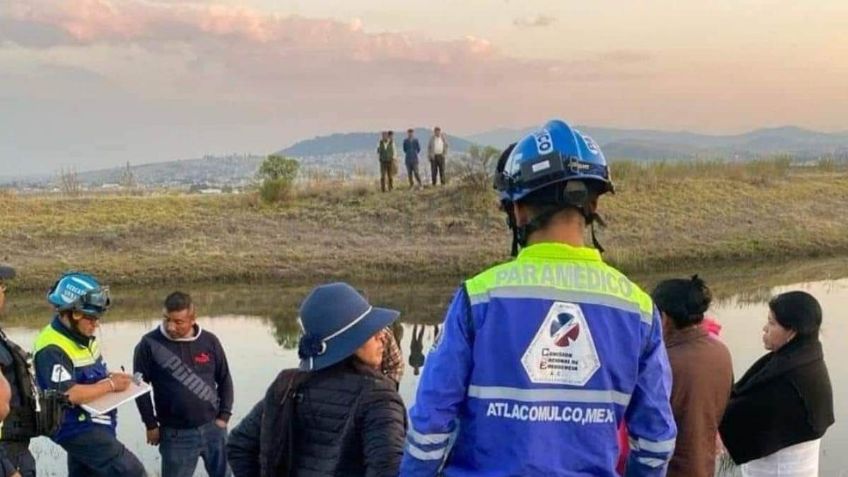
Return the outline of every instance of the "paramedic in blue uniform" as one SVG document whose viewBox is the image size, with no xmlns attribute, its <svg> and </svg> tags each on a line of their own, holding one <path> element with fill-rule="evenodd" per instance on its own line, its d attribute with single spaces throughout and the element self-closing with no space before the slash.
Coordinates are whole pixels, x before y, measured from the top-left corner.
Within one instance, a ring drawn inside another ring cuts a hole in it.
<svg viewBox="0 0 848 477">
<path fill-rule="evenodd" d="M 631 444 L 626 476 L 664 476 L 675 445 L 676 429 L 669 401 L 671 386 L 670 368 L 662 339 L 662 324 L 650 297 L 619 272 L 602 261 L 594 230 L 599 196 L 614 190 L 605 158 L 592 138 L 556 119 L 509 148 L 501 157 L 495 182 L 513 232 L 513 260 L 494 267 L 463 283 L 449 306 L 440 338 L 427 358 L 414 404 L 400 476 L 579 476 L 614 477 L 619 451 L 616 430 L 626 421 Z M 590 229 L 594 248 L 585 246 L 584 239 Z"/>
</svg>

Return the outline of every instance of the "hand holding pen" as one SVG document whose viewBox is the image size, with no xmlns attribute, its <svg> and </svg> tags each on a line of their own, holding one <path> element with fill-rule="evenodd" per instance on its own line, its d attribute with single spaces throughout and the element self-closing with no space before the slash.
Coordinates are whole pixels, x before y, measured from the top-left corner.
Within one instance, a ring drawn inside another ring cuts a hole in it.
<svg viewBox="0 0 848 477">
<path fill-rule="evenodd" d="M 121 392 L 127 389 L 130 385 L 133 380 L 132 376 L 126 374 L 123 366 L 121 366 L 121 373 L 110 373 L 108 380 L 110 383 L 112 388 L 112 392 Z"/>
</svg>

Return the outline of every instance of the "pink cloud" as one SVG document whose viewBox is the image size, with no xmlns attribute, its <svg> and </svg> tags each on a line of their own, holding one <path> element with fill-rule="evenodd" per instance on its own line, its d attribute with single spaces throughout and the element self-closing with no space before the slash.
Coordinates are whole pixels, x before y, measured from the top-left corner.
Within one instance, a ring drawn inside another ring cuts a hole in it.
<svg viewBox="0 0 848 477">
<path fill-rule="evenodd" d="M 14 21 L 51 27 L 65 34 L 68 42 L 82 45 L 102 43 L 118 44 L 125 43 L 149 44 L 179 41 L 190 43 L 209 41 L 227 41 L 274 49 L 279 53 L 292 50 L 325 53 L 329 52 L 363 61 L 375 61 L 387 59 L 400 59 L 447 64 L 463 61 L 472 56 L 490 56 L 495 54 L 494 48 L 487 40 L 471 37 L 449 42 L 438 42 L 402 33 L 387 33 L 371 34 L 364 32 L 361 20 L 355 19 L 349 23 L 327 20 L 269 14 L 248 8 L 221 5 L 152 3 L 134 0 L 119 2 L 108 0 L 11 0 L 6 16 Z"/>
<path fill-rule="evenodd" d="M 138 22 L 130 22 L 128 17 L 121 14 L 110 2 L 99 0 L 73 0 L 65 2 L 46 2 L 42 0 L 23 1 L 19 0 L 11 0 L 1 12 L 6 19 L 15 22 L 53 28 L 64 34 L 65 41 L 81 44 L 92 42 L 106 36 L 130 38 L 139 32 Z M 6 40 L 16 41 L 13 37 Z M 58 39 L 53 41 L 61 43 Z"/>
<path fill-rule="evenodd" d="M 106 46 L 99 51 L 113 51 L 110 65 L 96 64 L 94 69 L 109 78 L 109 71 L 119 70 L 123 89 L 149 97 L 193 99 L 202 104 L 229 101 L 236 105 L 249 101 L 268 115 L 297 116 L 299 123 L 344 121 L 359 122 L 371 117 L 440 118 L 450 110 L 457 120 L 465 116 L 483 124 L 500 116 L 523 122 L 523 117 L 537 119 L 538 112 L 557 113 L 562 105 L 590 101 L 578 95 L 577 82 L 588 92 L 595 82 L 628 81 L 645 74 L 644 67 L 614 55 L 610 59 L 597 54 L 544 61 L 510 57 L 484 38 L 468 36 L 451 40 L 434 40 L 415 32 L 369 33 L 359 18 L 347 22 L 268 13 L 253 9 L 215 4 L 132 0 L 0 0 L 0 37 L 0 48 L 5 41 L 35 50 L 57 47 L 83 48 Z M 128 58 L 140 57 L 143 63 Z"/>
</svg>

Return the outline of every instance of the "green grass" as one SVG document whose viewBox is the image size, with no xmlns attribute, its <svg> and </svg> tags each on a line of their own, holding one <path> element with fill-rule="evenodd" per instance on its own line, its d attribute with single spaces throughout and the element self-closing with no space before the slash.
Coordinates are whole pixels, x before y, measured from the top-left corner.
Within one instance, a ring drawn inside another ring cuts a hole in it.
<svg viewBox="0 0 848 477">
<path fill-rule="evenodd" d="M 409 283 L 455 279 L 507 258 L 510 238 L 493 192 L 456 184 L 419 191 L 407 191 L 404 177 L 395 181 L 403 184 L 392 193 L 380 194 L 376 183 L 309 182 L 287 204 L 263 205 L 254 194 L 211 196 L 160 195 L 138 197 L 96 196 L 73 198 L 0 194 L 0 240 L 4 245 L 0 260 L 17 266 L 20 277 L 13 286 L 25 289 L 45 289 L 61 271 L 73 268 L 90 270 L 113 284 L 160 284 L 250 280 L 302 286 L 337 278 L 365 282 L 403 281 Z M 609 260 L 627 272 L 658 272 L 686 268 L 733 267 L 740 263 L 843 255 L 848 251 L 848 177 L 840 164 L 801 169 L 777 160 L 745 164 L 705 163 L 613 164 L 618 194 L 601 199 L 601 212 L 610 224 L 600 235 Z"/>
</svg>

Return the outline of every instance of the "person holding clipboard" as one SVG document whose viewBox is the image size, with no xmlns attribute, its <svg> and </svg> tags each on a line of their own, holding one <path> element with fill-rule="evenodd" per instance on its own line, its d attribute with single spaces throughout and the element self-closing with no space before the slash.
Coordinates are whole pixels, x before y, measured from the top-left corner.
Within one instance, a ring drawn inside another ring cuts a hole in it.
<svg viewBox="0 0 848 477">
<path fill-rule="evenodd" d="M 125 392 L 132 385 L 132 377 L 124 373 L 110 373 L 107 368 L 94 335 L 100 320 L 111 304 L 108 287 L 103 287 L 96 278 L 86 273 L 70 272 L 61 276 L 49 291 L 47 299 L 56 311 L 56 316 L 37 336 L 34 349 L 36 376 L 39 387 L 44 390 L 53 389 L 65 394 L 71 405 L 64 412 L 62 423 L 51 439 L 67 451 L 68 477 L 116 476 L 137 477 L 146 476 L 144 468 L 137 457 L 118 441 L 116 435 L 116 409 L 102 414 L 95 414 L 82 407 L 113 393 Z"/>
</svg>

